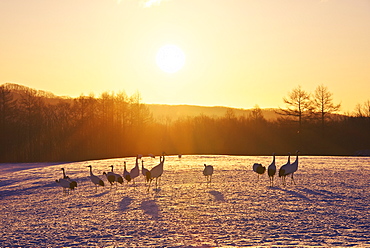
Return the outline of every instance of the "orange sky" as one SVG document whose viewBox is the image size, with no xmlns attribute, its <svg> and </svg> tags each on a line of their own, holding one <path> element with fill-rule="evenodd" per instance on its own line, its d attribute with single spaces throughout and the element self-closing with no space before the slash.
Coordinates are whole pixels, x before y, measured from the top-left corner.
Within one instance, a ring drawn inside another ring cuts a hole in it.
<svg viewBox="0 0 370 248">
<path fill-rule="evenodd" d="M 1 0 L 0 5 L 0 84 L 9 82 L 22 84 L 34 88 L 49 91 L 59 95 L 77 96 L 94 92 L 97 96 L 104 91 L 124 91 L 130 96 L 138 90 L 146 103 L 181 104 L 250 108 L 257 104 L 261 107 L 284 107 L 282 99 L 290 91 L 299 85 L 308 92 L 313 92 L 318 85 L 323 84 L 333 93 L 335 103 L 342 103 L 342 112 L 352 112 L 356 105 L 370 99 L 370 0 L 198 0 L 152 0 L 148 1 L 126 0 L 31 0 Z M 170 74 L 163 72 L 156 64 L 156 54 L 160 47 L 169 43 L 174 44 L 182 49 L 186 57 L 185 66 L 176 73 Z"/>
</svg>

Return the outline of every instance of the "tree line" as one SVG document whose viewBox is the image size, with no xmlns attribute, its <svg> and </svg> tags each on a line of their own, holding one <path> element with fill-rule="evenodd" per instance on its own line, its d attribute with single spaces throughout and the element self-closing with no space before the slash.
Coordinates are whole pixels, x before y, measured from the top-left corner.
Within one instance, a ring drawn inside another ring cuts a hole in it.
<svg viewBox="0 0 370 248">
<path fill-rule="evenodd" d="M 323 85 L 318 86 L 313 94 L 309 94 L 299 86 L 291 91 L 283 100 L 287 107 L 276 110 L 280 117 L 275 120 L 266 120 L 261 109 L 256 105 L 248 116 L 236 116 L 233 110 L 229 109 L 223 117 L 212 117 L 204 115 L 193 117 L 183 117 L 173 121 L 159 122 L 154 119 L 146 104 L 143 104 L 139 92 L 129 96 L 124 92 L 105 92 L 98 96 L 91 94 L 87 96 L 83 95 L 76 98 L 61 98 L 49 93 L 14 84 L 2 84 L 0 88 L 0 162 L 74 161 L 129 156 L 140 154 L 160 154 L 164 151 L 169 154 L 223 154 L 258 155 L 275 153 L 284 155 L 289 151 L 301 150 L 303 154 L 352 155 L 358 150 L 370 149 L 370 101 L 357 105 L 354 114 L 339 115 L 335 113 L 340 109 L 340 104 L 334 104 L 331 92 Z"/>
</svg>

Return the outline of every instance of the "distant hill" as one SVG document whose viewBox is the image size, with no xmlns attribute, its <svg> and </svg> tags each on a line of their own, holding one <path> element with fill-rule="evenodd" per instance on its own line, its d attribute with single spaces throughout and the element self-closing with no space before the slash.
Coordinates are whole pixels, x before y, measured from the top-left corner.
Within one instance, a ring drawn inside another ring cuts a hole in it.
<svg viewBox="0 0 370 248">
<path fill-rule="evenodd" d="M 215 118 L 225 116 L 228 110 L 232 110 L 236 116 L 249 116 L 252 110 L 253 109 L 243 109 L 226 107 L 218 106 L 210 107 L 206 106 L 186 105 L 177 105 L 155 104 L 144 104 L 146 105 L 156 121 L 160 122 L 173 121 L 179 118 L 189 117 L 193 117 L 201 115 L 204 115 Z M 23 92 L 31 90 L 35 92 L 39 96 L 44 97 L 45 101 L 50 104 L 56 104 L 61 101 L 71 102 L 74 98 L 63 96 L 57 96 L 51 92 L 40 90 L 33 89 L 29 87 L 22 85 L 11 83 L 2 84 L 12 91 L 14 99 L 20 99 Z M 270 120 L 276 119 L 278 116 L 272 108 L 266 109 L 261 109 L 265 119 Z"/>
<path fill-rule="evenodd" d="M 225 107 L 219 106 L 212 107 L 189 105 L 173 105 L 151 104 L 147 104 L 150 111 L 155 119 L 160 122 L 167 121 L 172 121 L 182 117 L 192 117 L 202 115 L 213 117 L 220 117 L 225 116 L 228 110 L 232 110 L 236 116 L 249 116 L 252 110 L 253 109 L 242 109 Z M 268 120 L 276 119 L 279 116 L 275 113 L 275 109 L 261 109 L 264 117 Z"/>
<path fill-rule="evenodd" d="M 8 89 L 11 90 L 12 94 L 14 100 L 18 100 L 22 99 L 22 94 L 24 94 L 24 92 L 31 92 L 40 97 L 44 98 L 45 102 L 49 104 L 56 104 L 61 101 L 64 100 L 70 101 L 73 98 L 58 96 L 52 93 L 52 92 L 34 89 L 23 85 L 11 83 L 6 83 L 2 85 L 0 85 L 0 86 L 4 86 Z"/>
</svg>

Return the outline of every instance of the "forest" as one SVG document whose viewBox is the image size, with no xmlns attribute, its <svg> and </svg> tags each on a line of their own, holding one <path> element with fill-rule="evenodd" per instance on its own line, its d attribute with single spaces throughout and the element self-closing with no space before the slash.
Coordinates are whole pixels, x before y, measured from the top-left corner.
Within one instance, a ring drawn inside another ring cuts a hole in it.
<svg viewBox="0 0 370 248">
<path fill-rule="evenodd" d="M 280 156 L 298 150 L 305 155 L 369 155 L 370 143 L 370 101 L 359 103 L 352 114 L 337 114 L 341 104 L 334 104 L 332 93 L 323 85 L 319 85 L 313 93 L 306 92 L 299 86 L 289 92 L 287 96 L 281 96 L 287 108 L 275 109 L 279 117 L 271 120 L 264 117 L 262 110 L 256 105 L 248 115 L 236 115 L 234 109 L 228 109 L 224 116 L 217 117 L 201 114 L 197 116 L 183 116 L 167 122 L 158 121 L 154 118 L 147 105 L 143 103 L 139 92 L 129 96 L 124 92 L 105 92 L 98 96 L 91 94 L 87 96 L 83 95 L 75 98 L 65 97 L 58 97 L 49 92 L 42 91 L 16 84 L 7 83 L 0 86 L 0 163 L 11 162 L 49 162 L 74 161 L 131 156 L 138 154 L 160 154 L 164 151 L 168 154 L 218 154 L 241 155 L 270 155 L 274 152 Z"/>
</svg>

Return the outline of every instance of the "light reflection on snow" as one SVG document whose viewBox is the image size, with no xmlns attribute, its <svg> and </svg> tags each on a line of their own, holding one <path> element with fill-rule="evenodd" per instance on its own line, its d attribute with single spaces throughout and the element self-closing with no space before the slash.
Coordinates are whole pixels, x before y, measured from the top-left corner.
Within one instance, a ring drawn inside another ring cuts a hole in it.
<svg viewBox="0 0 370 248">
<path fill-rule="evenodd" d="M 295 175 L 296 185 L 292 185 L 288 176 L 287 186 L 283 187 L 279 179 L 275 178 L 276 187 L 270 188 L 266 173 L 257 183 L 256 175 L 252 170 L 253 163 L 257 162 L 267 166 L 271 163 L 272 156 L 239 156 L 213 155 L 189 156 L 183 155 L 181 159 L 176 156 L 167 156 L 160 190 L 147 192 L 147 187 L 142 176 L 137 180 L 135 187 L 132 183 L 122 185 L 101 187 L 95 193 L 95 186 L 90 182 L 88 165 L 92 165 L 94 173 L 108 183 L 102 175 L 113 163 L 116 173 L 123 173 L 123 164 L 125 160 L 129 171 L 135 164 L 135 157 L 56 164 L 0 164 L 0 199 L 1 203 L 0 246 L 136 246 L 140 247 L 165 246 L 175 247 L 186 246 L 309 246 L 350 246 L 355 245 L 370 246 L 369 188 L 370 184 L 370 158 L 362 157 L 300 157 L 300 165 Z M 63 195 L 61 187 L 56 184 L 54 180 L 62 177 L 62 166 L 66 171 L 67 175 L 78 182 L 77 190 L 69 195 Z M 214 166 L 215 171 L 211 183 L 207 184 L 202 172 L 204 163 Z M 150 168 L 158 164 L 160 159 L 143 158 L 145 167 Z M 287 156 L 276 156 L 277 167 L 287 162 Z"/>
</svg>

